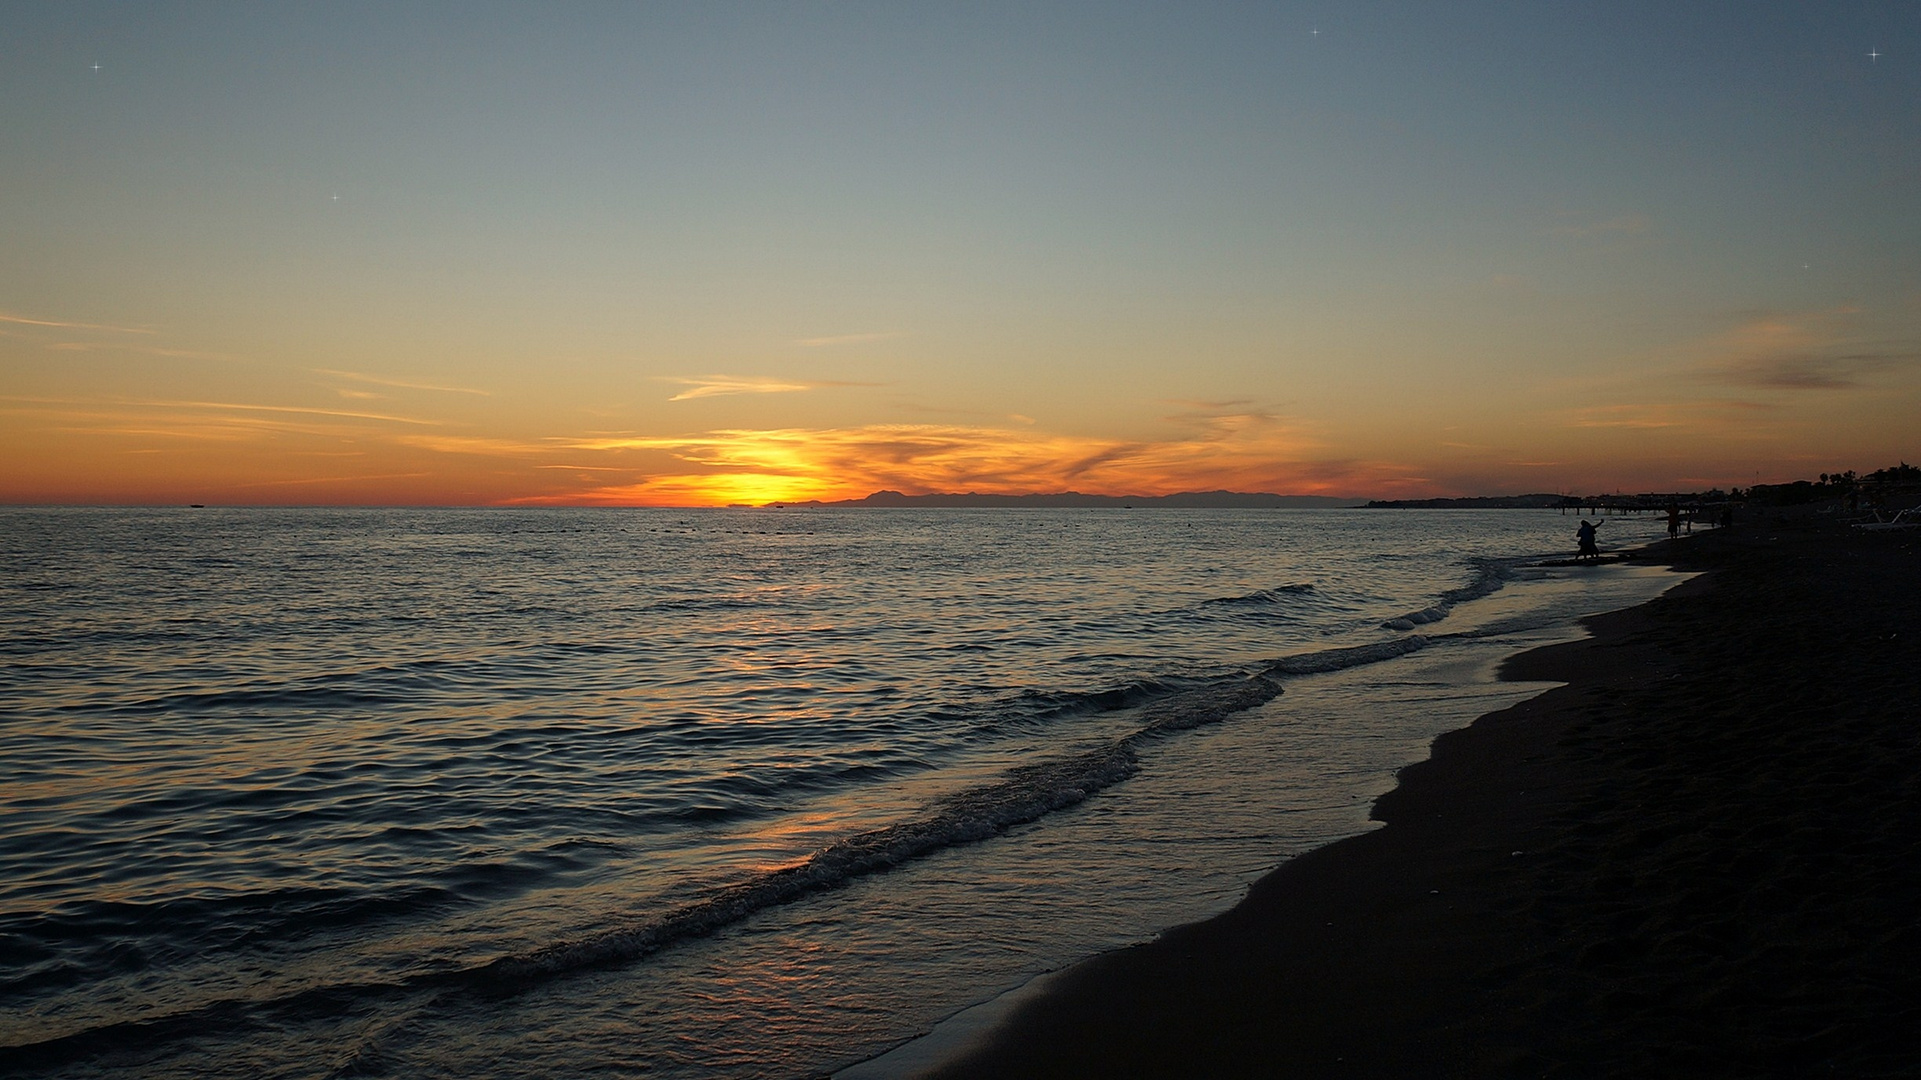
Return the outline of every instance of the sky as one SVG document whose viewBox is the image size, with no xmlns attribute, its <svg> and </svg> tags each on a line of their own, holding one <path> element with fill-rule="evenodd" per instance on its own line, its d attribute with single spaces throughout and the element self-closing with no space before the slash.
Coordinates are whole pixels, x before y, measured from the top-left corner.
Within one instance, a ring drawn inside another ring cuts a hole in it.
<svg viewBox="0 0 1921 1080">
<path fill-rule="evenodd" d="M 1676 490 L 1739 486 L 1921 460 L 1921 3 L 1900 2 L 1001 3 L 63 3 L 0 5 L 0 500 L 15 503 L 710 505 L 859 497 L 877 490 L 1150 494 L 1219 489 L 1365 497 Z"/>
</svg>

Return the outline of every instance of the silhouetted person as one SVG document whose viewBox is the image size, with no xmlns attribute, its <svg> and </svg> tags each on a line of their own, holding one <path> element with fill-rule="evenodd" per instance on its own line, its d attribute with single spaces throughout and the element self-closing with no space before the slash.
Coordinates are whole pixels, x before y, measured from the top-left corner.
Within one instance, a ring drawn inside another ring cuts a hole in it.
<svg viewBox="0 0 1921 1080">
<path fill-rule="evenodd" d="M 1599 523 L 1590 519 L 1581 522 L 1577 530 L 1577 539 L 1578 545 L 1576 561 L 1598 561 L 1600 555 L 1596 542 L 1596 534 Z"/>
<path fill-rule="evenodd" d="M 1735 518 L 1734 512 L 1731 506 L 1725 508 L 1722 512 L 1719 525 L 1723 528 L 1729 528 L 1733 526 Z"/>
<path fill-rule="evenodd" d="M 1670 540 L 1677 539 L 1681 528 L 1682 515 L 1678 504 L 1671 503 L 1667 509 L 1667 529 Z"/>
</svg>

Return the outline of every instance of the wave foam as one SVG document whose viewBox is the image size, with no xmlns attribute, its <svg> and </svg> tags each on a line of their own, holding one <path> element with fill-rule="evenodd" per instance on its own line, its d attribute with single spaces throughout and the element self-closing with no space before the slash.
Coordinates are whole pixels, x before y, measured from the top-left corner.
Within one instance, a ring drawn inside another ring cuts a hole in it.
<svg viewBox="0 0 1921 1080">
<path fill-rule="evenodd" d="M 1219 721 L 1278 696 L 1282 687 L 1270 678 L 1258 676 L 1172 695 L 1145 708 L 1146 724 L 1125 738 L 1089 752 L 1012 769 L 1001 782 L 960 792 L 934 803 L 928 817 L 854 835 L 823 848 L 798 865 L 773 871 L 686 905 L 657 920 L 584 939 L 556 944 L 527 954 L 503 958 L 470 973 L 479 988 L 504 991 L 565 972 L 632 961 L 685 938 L 703 936 L 764 909 L 842 885 L 856 877 L 885 870 L 934 851 L 984 839 L 1082 801 L 1094 793 L 1130 777 L 1138 768 L 1136 751 L 1145 741 Z"/>
<path fill-rule="evenodd" d="M 1473 562 L 1475 574 L 1465 585 L 1442 593 L 1435 604 L 1415 612 L 1411 612 L 1383 622 L 1381 626 L 1387 629 L 1405 631 L 1446 618 L 1453 608 L 1461 603 L 1489 595 L 1500 589 L 1514 577 L 1515 571 L 1521 560 L 1478 559 Z"/>
<path fill-rule="evenodd" d="M 1183 690 L 1153 691 L 1169 684 L 1149 679 L 1112 694 L 1066 695 L 1082 708 L 1130 707 L 1145 693 L 1140 726 L 1119 740 L 1084 752 L 1009 770 L 1000 781 L 955 793 L 932 804 L 923 817 L 850 836 L 821 849 L 795 865 L 764 873 L 687 903 L 662 916 L 582 938 L 561 941 L 472 967 L 374 982 L 327 985 L 265 1000 L 221 999 L 173 1013 L 126 1020 L 3 1048 L 16 1063 L 38 1067 L 85 1059 L 119 1048 L 156 1046 L 219 1029 L 233 1033 L 354 1013 L 376 999 L 468 993 L 489 997 L 514 994 L 571 973 L 629 963 L 690 938 L 706 936 L 764 910 L 842 886 L 859 877 L 884 871 L 939 850 L 983 840 L 1079 803 L 1139 771 L 1138 752 L 1153 741 L 1223 720 L 1280 696 L 1285 677 L 1342 669 L 1397 657 L 1427 646 L 1427 638 L 1413 637 L 1274 659 L 1257 672 Z"/>
<path fill-rule="evenodd" d="M 1339 670 L 1395 658 L 1427 647 L 1429 639 L 1419 635 L 1411 635 L 1404 638 L 1358 646 L 1325 650 L 1276 659 L 1268 664 L 1266 671 L 1269 675 L 1303 675 Z"/>
</svg>

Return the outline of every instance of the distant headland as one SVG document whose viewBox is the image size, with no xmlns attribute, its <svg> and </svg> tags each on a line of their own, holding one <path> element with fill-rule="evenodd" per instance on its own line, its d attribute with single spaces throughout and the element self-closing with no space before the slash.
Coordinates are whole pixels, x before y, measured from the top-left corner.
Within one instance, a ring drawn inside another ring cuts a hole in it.
<svg viewBox="0 0 1921 1080">
<path fill-rule="evenodd" d="M 968 492 L 910 495 L 894 490 L 880 490 L 859 499 L 787 501 L 764 504 L 769 508 L 842 507 L 914 508 L 919 507 L 1146 508 L 1198 509 L 1214 508 L 1527 509 L 1598 510 L 1635 512 L 1663 510 L 1673 505 L 1692 512 L 1734 504 L 1780 507 L 1829 502 L 1846 505 L 1850 511 L 1861 505 L 1879 507 L 1921 492 L 1921 468 L 1904 463 L 1859 476 L 1853 471 L 1821 474 L 1818 481 L 1803 480 L 1741 489 L 1581 496 L 1561 493 L 1381 500 L 1319 495 L 1286 495 L 1262 492 L 1194 491 L 1165 495 L 1108 495 L 1074 492 L 1009 494 Z"/>
<path fill-rule="evenodd" d="M 1571 498 L 1565 495 L 1537 493 L 1511 496 L 1491 496 L 1368 501 L 1365 505 L 1370 508 L 1467 509 L 1513 509 L 1558 508 L 1568 504 Z"/>
<path fill-rule="evenodd" d="M 885 489 L 861 498 L 825 502 L 817 500 L 779 502 L 768 505 L 775 507 L 1024 507 L 1047 508 L 1070 507 L 1105 508 L 1347 508 L 1361 506 L 1365 500 L 1330 496 L 1232 492 L 1228 491 L 1188 492 L 1160 496 L 1084 494 L 1077 492 L 1022 494 L 946 493 L 911 495 Z"/>
</svg>

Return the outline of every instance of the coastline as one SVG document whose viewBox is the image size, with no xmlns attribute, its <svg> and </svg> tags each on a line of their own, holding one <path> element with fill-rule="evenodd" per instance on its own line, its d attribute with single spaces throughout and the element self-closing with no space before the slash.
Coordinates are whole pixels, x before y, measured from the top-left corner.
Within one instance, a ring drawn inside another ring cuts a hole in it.
<svg viewBox="0 0 1921 1080">
<path fill-rule="evenodd" d="M 1505 678 L 1566 684 L 1443 736 L 1373 809 L 1386 827 L 1309 852 L 1262 878 L 1230 912 L 1055 973 L 964 1049 L 915 1074 L 934 1077 L 1147 1075 L 1376 1076 L 1895 1074 L 1921 1061 L 1919 935 L 1909 926 L 1921 894 L 1904 830 L 1921 806 L 1921 744 L 1910 724 L 1921 689 L 1921 569 L 1915 539 L 1778 523 L 1658 545 L 1643 558 L 1711 572 L 1646 605 L 1586 620 L 1592 637 L 1511 657 Z"/>
</svg>

